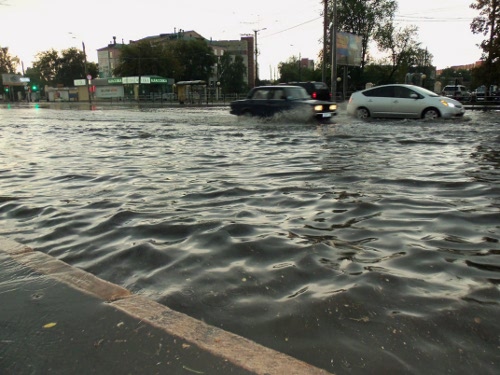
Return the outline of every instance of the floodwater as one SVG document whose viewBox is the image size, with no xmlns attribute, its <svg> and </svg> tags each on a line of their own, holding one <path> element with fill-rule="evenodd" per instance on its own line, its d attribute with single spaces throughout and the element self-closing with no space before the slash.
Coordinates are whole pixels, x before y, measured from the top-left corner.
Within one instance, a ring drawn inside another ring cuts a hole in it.
<svg viewBox="0 0 500 375">
<path fill-rule="evenodd" d="M 456 120 L 354 120 L 341 113 L 329 125 L 279 119 L 273 121 L 241 120 L 229 115 L 227 107 L 183 108 L 97 108 L 87 110 L 36 107 L 0 107 L 0 235 L 22 243 L 194 317 L 338 374 L 498 374 L 500 363 L 500 112 L 468 112 L 465 118 Z"/>
</svg>

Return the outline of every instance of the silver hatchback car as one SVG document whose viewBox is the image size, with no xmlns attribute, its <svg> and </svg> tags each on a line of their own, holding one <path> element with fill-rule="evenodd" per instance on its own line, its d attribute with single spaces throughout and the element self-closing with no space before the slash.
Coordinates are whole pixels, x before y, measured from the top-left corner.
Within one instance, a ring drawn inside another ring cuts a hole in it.
<svg viewBox="0 0 500 375">
<path fill-rule="evenodd" d="M 465 86 L 461 85 L 448 85 L 443 88 L 442 93 L 443 96 L 449 97 L 453 98 L 462 102 L 465 101 L 470 101 L 471 99 L 471 94 L 470 92 Z"/>
<path fill-rule="evenodd" d="M 378 86 L 353 93 L 350 98 L 347 108 L 347 113 L 362 119 L 370 117 L 422 118 L 428 119 L 460 117 L 464 115 L 465 111 L 464 106 L 458 101 L 447 97 L 441 96 L 433 92 L 418 86 L 403 84 L 386 85 Z"/>
</svg>

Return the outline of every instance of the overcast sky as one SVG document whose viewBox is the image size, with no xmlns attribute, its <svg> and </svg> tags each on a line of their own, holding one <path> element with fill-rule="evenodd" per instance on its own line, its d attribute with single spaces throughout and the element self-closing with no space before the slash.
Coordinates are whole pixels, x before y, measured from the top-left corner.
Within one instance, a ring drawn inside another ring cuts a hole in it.
<svg viewBox="0 0 500 375">
<path fill-rule="evenodd" d="M 0 15 L 2 30 L 0 37 L 0 46 L 9 48 L 9 52 L 23 61 L 25 68 L 30 66 L 37 53 L 51 49 L 60 50 L 71 47 L 81 47 L 84 41 L 89 61 L 97 62 L 97 49 L 107 46 L 116 37 L 118 42 L 135 40 L 148 36 L 174 32 L 175 29 L 194 30 L 209 40 L 238 40 L 242 34 L 252 34 L 258 29 L 259 65 L 259 73 L 261 80 L 276 76 L 278 63 L 292 56 L 299 56 L 317 60 L 317 56 L 322 47 L 323 22 L 321 0 L 253 0 L 249 1 L 209 0 L 143 0 L 134 2 L 123 0 L 89 0 L 78 2 L 67 0 L 0 0 Z M 470 33 L 470 22 L 477 12 L 468 8 L 475 0 L 399 0 L 399 8 L 396 19 L 403 26 L 412 24 L 419 27 L 419 41 L 434 57 L 433 63 L 439 68 L 472 63 L 480 59 L 481 51 L 476 45 L 484 38 Z"/>
</svg>

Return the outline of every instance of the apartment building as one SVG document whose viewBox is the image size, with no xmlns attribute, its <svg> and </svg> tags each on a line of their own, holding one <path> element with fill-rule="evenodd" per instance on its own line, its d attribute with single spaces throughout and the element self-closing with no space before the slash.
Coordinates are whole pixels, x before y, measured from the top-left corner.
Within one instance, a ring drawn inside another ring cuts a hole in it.
<svg viewBox="0 0 500 375">
<path fill-rule="evenodd" d="M 121 47 L 125 45 L 122 40 L 122 43 L 116 43 L 116 36 L 113 36 L 113 42 L 111 42 L 105 47 L 101 48 L 97 50 L 98 57 L 99 77 L 102 78 L 109 78 L 113 77 L 113 71 L 119 62 L 120 55 L 120 51 Z"/>
<path fill-rule="evenodd" d="M 254 36 L 250 34 L 246 35 L 242 35 L 240 40 L 235 40 L 215 41 L 206 39 L 194 30 L 186 31 L 182 29 L 174 29 L 174 33 L 168 33 L 150 36 L 134 41 L 129 41 L 129 43 L 134 43 L 144 41 L 150 41 L 155 43 L 159 43 L 176 40 L 187 40 L 202 39 L 206 40 L 209 46 L 213 49 L 215 56 L 219 57 L 227 53 L 234 58 L 238 55 L 243 57 L 243 62 L 247 68 L 244 80 L 251 88 L 255 80 Z M 113 37 L 113 41 L 105 47 L 98 49 L 98 58 L 99 74 L 100 78 L 109 78 L 113 77 L 113 70 L 118 65 L 120 56 L 120 50 L 126 44 L 116 42 L 116 37 Z M 217 72 L 217 66 L 214 66 L 213 73 L 209 80 L 213 83 L 220 79 L 222 72 Z"/>
</svg>

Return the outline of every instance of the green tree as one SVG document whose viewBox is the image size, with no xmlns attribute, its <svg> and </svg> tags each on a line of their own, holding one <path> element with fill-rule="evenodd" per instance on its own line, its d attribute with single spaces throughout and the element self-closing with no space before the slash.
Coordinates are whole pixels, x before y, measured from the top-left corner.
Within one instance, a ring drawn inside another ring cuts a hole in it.
<svg viewBox="0 0 500 375">
<path fill-rule="evenodd" d="M 283 83 L 295 81 L 301 81 L 301 76 L 300 61 L 297 56 L 292 56 L 285 62 L 280 62 L 278 65 L 279 77 L 280 75 L 279 81 Z"/>
<path fill-rule="evenodd" d="M 382 25 L 386 25 L 387 21 L 393 19 L 398 6 L 396 0 L 337 0 L 337 30 L 362 36 L 362 54 L 361 69 L 363 70 L 367 62 L 369 43 Z M 329 9 L 330 19 L 333 19 L 333 7 L 331 3 Z M 332 56 L 330 51 L 329 56 Z"/>
<path fill-rule="evenodd" d="M 93 62 L 88 62 L 87 60 L 87 73 L 89 74 L 94 78 L 98 77 L 99 75 L 99 67 L 97 63 Z"/>
<path fill-rule="evenodd" d="M 222 86 L 227 75 L 231 69 L 231 65 L 233 64 L 233 60 L 230 54 L 223 54 L 219 59 L 217 63 L 217 81 L 220 81 Z"/>
<path fill-rule="evenodd" d="M 112 73 L 117 76 L 128 76 L 157 75 L 167 77 L 175 77 L 176 73 L 180 72 L 182 68 L 173 53 L 173 46 L 175 42 L 155 43 L 148 41 L 142 41 L 123 46 L 121 51 L 119 64 Z"/>
<path fill-rule="evenodd" d="M 19 64 L 20 61 L 19 58 L 11 55 L 8 50 L 8 47 L 0 47 L 0 74 L 3 73 L 16 73 L 16 68 Z"/>
<path fill-rule="evenodd" d="M 208 80 L 212 73 L 213 67 L 217 63 L 217 59 L 213 52 L 212 48 L 208 45 L 206 41 L 201 39 L 194 40 L 177 40 L 173 46 L 174 51 L 174 55 L 182 69 L 176 75 L 177 80 Z"/>
<path fill-rule="evenodd" d="M 89 74 L 93 77 L 97 77 L 98 73 L 98 67 L 96 63 L 89 62 L 85 66 L 85 56 L 83 52 L 75 48 L 69 48 L 60 53 L 54 49 L 38 53 L 32 67 L 27 69 L 27 73 L 32 81 L 37 83 L 42 87 L 46 85 L 51 86 L 55 86 L 59 84 L 68 87 L 74 86 L 74 79 L 81 79 L 85 78 L 85 73 Z"/>
<path fill-rule="evenodd" d="M 220 75 L 219 77 L 223 92 L 228 93 L 239 93 L 246 92 L 248 86 L 244 80 L 246 69 L 242 56 L 236 55 L 233 61 L 230 55 L 226 54 L 221 57 L 219 62 L 218 67 L 220 67 Z"/>
<path fill-rule="evenodd" d="M 466 69 L 459 69 L 457 70 L 453 68 L 447 68 L 442 70 L 439 76 L 437 79 L 442 83 L 443 87 L 446 85 L 452 85 L 457 84 L 469 86 L 471 82 L 472 78 L 472 74 L 470 70 Z"/>
<path fill-rule="evenodd" d="M 381 84 L 390 83 L 395 83 L 389 78 L 394 75 L 393 69 L 393 65 L 389 63 L 384 63 L 384 61 L 380 61 L 379 63 L 371 63 L 366 66 L 363 73 L 363 78 L 364 84 L 369 82 L 377 85 Z M 358 85 L 359 90 L 360 89 L 364 88 L 360 81 Z"/>
<path fill-rule="evenodd" d="M 475 72 L 476 76 L 483 79 L 488 90 L 492 84 L 498 84 L 500 80 L 500 0 L 477 0 L 469 7 L 479 11 L 479 16 L 475 17 L 470 25 L 471 31 L 475 34 L 482 34 L 487 38 L 480 43 L 483 52 L 482 58 L 486 63 Z"/>
<path fill-rule="evenodd" d="M 98 72 L 97 65 L 94 63 L 89 63 L 88 61 L 85 67 L 85 62 L 86 58 L 83 51 L 73 47 L 62 51 L 58 64 L 58 68 L 56 74 L 56 82 L 66 87 L 74 86 L 74 79 L 81 79 L 85 78 L 87 74 L 97 78 Z"/>
<path fill-rule="evenodd" d="M 32 69 L 40 74 L 40 80 L 43 85 L 54 86 L 57 84 L 56 78 L 59 67 L 59 53 L 55 49 L 51 49 L 46 51 L 40 52 L 35 56 Z"/>
<path fill-rule="evenodd" d="M 119 64 L 115 69 L 113 73 L 118 76 L 127 76 L 158 75 L 166 77 L 174 77 L 177 81 L 188 80 L 206 80 L 210 77 L 213 67 L 217 61 L 213 51 L 204 40 L 172 40 L 161 42 L 156 42 L 145 40 L 139 42 L 130 44 L 122 47 Z"/>
<path fill-rule="evenodd" d="M 44 88 L 44 84 L 42 83 L 41 76 L 40 72 L 36 69 L 31 67 L 28 67 L 25 72 L 25 76 L 30 78 L 30 83 L 31 85 L 35 85 L 38 89 L 38 91 L 43 92 Z"/>
<path fill-rule="evenodd" d="M 407 73 L 413 73 L 417 68 L 420 72 L 432 64 L 432 55 L 419 46 L 422 45 L 417 41 L 418 31 L 418 27 L 412 25 L 402 28 L 396 28 L 392 19 L 380 26 L 374 36 L 377 45 L 380 50 L 390 55 L 381 61 L 390 67 L 387 76 L 383 77 L 382 83 L 404 82 L 404 78 Z"/>
<path fill-rule="evenodd" d="M 279 82 L 286 83 L 284 82 L 303 81 L 321 81 L 322 73 L 320 69 L 314 69 L 302 66 L 300 57 L 292 56 L 285 62 L 280 62 L 278 65 L 278 70 L 280 75 Z"/>
</svg>

